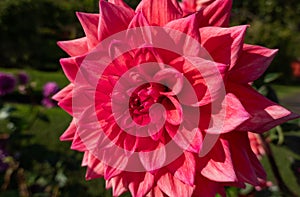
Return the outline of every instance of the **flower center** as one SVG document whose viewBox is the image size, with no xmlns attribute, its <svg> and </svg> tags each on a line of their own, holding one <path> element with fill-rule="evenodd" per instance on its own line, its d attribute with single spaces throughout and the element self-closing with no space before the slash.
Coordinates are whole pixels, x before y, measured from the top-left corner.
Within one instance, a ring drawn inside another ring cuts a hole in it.
<svg viewBox="0 0 300 197">
<path fill-rule="evenodd" d="M 156 83 L 147 83 L 135 89 L 135 90 L 132 94 L 129 101 L 129 108 L 130 114 L 133 120 L 137 123 L 141 125 L 145 125 L 150 123 L 149 110 L 152 105 L 156 103 L 161 103 L 162 100 L 164 96 L 160 93 L 166 91 L 166 87 L 160 84 Z"/>
</svg>

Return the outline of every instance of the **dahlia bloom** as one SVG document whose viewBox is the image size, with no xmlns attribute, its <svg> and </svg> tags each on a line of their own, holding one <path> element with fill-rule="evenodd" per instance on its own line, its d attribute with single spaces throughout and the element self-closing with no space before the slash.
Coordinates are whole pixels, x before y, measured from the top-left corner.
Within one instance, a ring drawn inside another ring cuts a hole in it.
<svg viewBox="0 0 300 197">
<path fill-rule="evenodd" d="M 0 96 L 2 96 L 13 92 L 15 88 L 16 84 L 16 80 L 13 75 L 2 73 L 0 73 Z"/>
<path fill-rule="evenodd" d="M 112 188 L 114 196 L 118 196 L 127 191 L 131 192 L 132 196 L 214 196 L 218 193 L 225 197 L 225 186 L 233 186 L 244 187 L 246 182 L 258 187 L 266 177 L 264 170 L 251 148 L 247 132 L 262 133 L 281 123 L 299 117 L 293 113 L 266 98 L 253 89 L 249 84 L 261 76 L 271 62 L 277 51 L 258 46 L 243 44 L 247 26 L 228 27 L 231 4 L 231 0 L 216 0 L 199 11 L 186 16 L 176 0 L 143 0 L 134 11 L 121 0 L 99 1 L 100 14 L 76 13 L 85 33 L 85 37 L 69 41 L 58 42 L 59 46 L 72 57 L 59 60 L 70 84 L 53 97 L 63 109 L 73 116 L 73 121 L 60 139 L 72 141 L 72 149 L 84 152 L 82 165 L 87 167 L 86 179 L 105 177 L 107 188 Z"/>
</svg>

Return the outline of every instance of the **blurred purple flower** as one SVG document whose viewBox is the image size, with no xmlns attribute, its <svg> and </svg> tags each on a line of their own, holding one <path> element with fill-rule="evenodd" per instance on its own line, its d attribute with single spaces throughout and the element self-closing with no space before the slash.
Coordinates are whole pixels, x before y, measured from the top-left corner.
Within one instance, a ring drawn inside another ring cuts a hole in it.
<svg viewBox="0 0 300 197">
<path fill-rule="evenodd" d="M 42 105 L 47 108 L 51 108 L 55 106 L 56 106 L 55 100 L 54 102 L 51 98 L 46 98 L 48 97 L 42 99 Z"/>
<path fill-rule="evenodd" d="M 59 90 L 59 85 L 58 87 L 57 83 L 53 82 L 49 82 L 45 84 L 43 88 L 43 96 L 46 97 L 50 97 L 57 93 Z"/>
<path fill-rule="evenodd" d="M 29 77 L 27 73 L 25 72 L 20 72 L 19 74 L 18 72 L 17 78 L 20 85 L 26 85 L 29 81 Z"/>
<path fill-rule="evenodd" d="M 58 87 L 57 83 L 53 82 L 49 82 L 45 84 L 43 88 L 43 95 L 44 97 L 42 101 L 42 105 L 46 107 L 47 108 L 51 108 L 55 106 L 56 106 L 56 102 L 50 98 L 59 91 L 59 85 Z"/>
<path fill-rule="evenodd" d="M 14 91 L 16 84 L 16 80 L 13 75 L 10 74 L 0 73 L 0 96 L 1 96 L 5 95 Z"/>
</svg>

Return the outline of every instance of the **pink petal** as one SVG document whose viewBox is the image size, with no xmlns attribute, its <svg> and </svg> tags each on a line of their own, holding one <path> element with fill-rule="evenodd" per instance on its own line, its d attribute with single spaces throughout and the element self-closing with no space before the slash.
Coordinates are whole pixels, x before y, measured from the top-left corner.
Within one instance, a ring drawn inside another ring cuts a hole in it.
<svg viewBox="0 0 300 197">
<path fill-rule="evenodd" d="M 86 174 L 86 180 L 90 180 L 98 178 L 103 177 L 105 165 L 94 156 L 91 154 L 89 154 L 89 159 Z"/>
<path fill-rule="evenodd" d="M 144 15 L 148 21 L 150 25 L 154 25 L 163 26 L 167 23 L 173 20 L 180 18 L 182 15 L 181 10 L 178 9 L 179 7 L 176 1 L 168 0 L 160 1 L 162 0 L 143 0 L 138 6 L 136 9 L 136 13 L 137 12 L 141 11 Z"/>
<path fill-rule="evenodd" d="M 158 186 L 156 186 L 145 196 L 148 197 L 165 197 L 165 194 L 160 190 Z"/>
<path fill-rule="evenodd" d="M 229 76 L 229 80 L 236 82 L 243 83 L 247 83 L 252 82 L 259 78 L 266 70 L 270 64 L 276 54 L 278 50 L 274 50 L 258 46 L 248 45 L 244 45 L 243 50 L 236 65 L 232 68 L 230 73 Z"/>
<path fill-rule="evenodd" d="M 76 13 L 76 14 L 82 26 L 84 31 L 87 38 L 87 42 L 89 49 L 94 48 L 98 43 L 99 42 L 97 37 L 98 33 L 99 14 L 91 14 L 79 12 Z"/>
<path fill-rule="evenodd" d="M 127 180 L 129 179 L 128 187 L 133 197 L 142 197 L 146 195 L 153 187 L 154 181 L 154 175 L 148 172 L 142 173 L 134 173 L 131 172 L 127 173 L 124 175 L 128 177 Z"/>
<path fill-rule="evenodd" d="M 269 100 L 260 94 L 251 87 L 247 85 L 241 85 L 229 83 L 227 87 L 228 91 L 233 93 L 239 99 L 246 110 L 251 116 L 251 118 L 238 127 L 237 130 L 242 131 L 250 131 L 259 133 L 267 131 L 276 126 L 285 122 L 289 120 L 295 119 L 300 117 L 299 115 L 293 113 L 281 106 Z"/>
<path fill-rule="evenodd" d="M 75 56 L 77 57 L 64 58 L 60 59 L 60 63 L 64 72 L 66 76 L 70 82 L 74 82 L 80 66 L 85 57 L 86 56 Z"/>
<path fill-rule="evenodd" d="M 113 178 L 110 178 L 112 179 L 106 181 L 106 185 L 107 185 L 106 187 L 107 189 L 112 187 L 113 196 L 119 196 L 123 194 L 123 193 L 127 191 L 126 186 L 124 185 L 122 176 L 117 176 Z"/>
<path fill-rule="evenodd" d="M 72 141 L 76 132 L 77 128 L 76 127 L 75 122 L 73 119 L 66 131 L 60 136 L 60 140 L 63 141 Z"/>
<path fill-rule="evenodd" d="M 227 28 L 211 27 L 206 27 L 200 28 L 201 45 L 206 49 L 214 61 L 228 65 L 230 65 L 230 69 L 235 66 L 238 59 L 242 51 L 246 30 L 248 26 L 244 25 L 243 26 L 239 26 Z"/>
<path fill-rule="evenodd" d="M 237 178 L 233 164 L 232 158 L 230 150 L 230 145 L 228 141 L 221 139 L 220 140 L 208 154 L 203 158 L 199 160 L 200 163 L 206 163 L 206 164 L 203 168 L 200 173 L 205 177 L 213 181 L 220 182 L 233 182 L 237 181 Z M 209 158 L 209 160 L 207 163 L 204 161 Z"/>
<path fill-rule="evenodd" d="M 194 188 L 181 182 L 181 181 L 174 177 L 168 172 L 167 172 L 158 179 L 157 184 L 157 185 L 166 195 L 171 196 L 189 197 L 192 195 Z"/>
<path fill-rule="evenodd" d="M 189 185 L 192 186 L 194 185 L 196 164 L 194 156 L 192 153 L 185 151 L 184 154 L 177 159 L 169 165 L 167 166 L 169 171 L 173 174 L 174 172 L 174 177 L 178 179 L 184 183 Z"/>
<path fill-rule="evenodd" d="M 251 117 L 251 116 L 245 109 L 241 103 L 236 96 L 230 93 L 229 92 L 226 96 L 226 118 L 225 118 L 223 126 L 224 126 L 223 131 L 224 133 L 229 132 L 234 130 L 240 125 Z"/>
<path fill-rule="evenodd" d="M 82 141 L 78 133 L 79 132 L 76 132 L 73 139 L 71 147 L 72 150 L 76 150 L 80 152 L 83 152 L 87 150 L 86 146 L 85 145 Z"/>
<path fill-rule="evenodd" d="M 190 36 L 198 41 L 200 40 L 199 36 L 199 32 L 198 30 L 200 26 L 200 25 L 199 21 L 201 20 L 199 12 L 198 12 L 191 15 L 177 20 L 171 21 L 164 26 L 167 28 L 169 28 L 180 31 L 188 35 L 185 39 L 184 41 L 181 40 L 182 38 L 178 38 L 174 40 L 180 40 L 182 41 L 180 42 L 187 42 L 186 38 L 188 38 L 188 36 Z M 184 45 L 179 45 L 182 46 Z"/>
<path fill-rule="evenodd" d="M 58 106 L 59 106 L 71 115 L 73 114 L 73 96 L 72 98 L 73 93 L 71 92 L 69 92 L 65 97 L 58 102 Z"/>
<path fill-rule="evenodd" d="M 98 29 L 96 35 L 100 41 L 101 41 L 110 36 L 123 30 L 127 29 L 128 26 L 130 22 L 134 15 L 133 11 L 125 7 L 122 7 L 109 3 L 105 1 L 100 1 L 99 3 L 100 11 L 100 15 Z"/>
<path fill-rule="evenodd" d="M 139 154 L 140 160 L 144 167 L 147 171 L 153 171 L 158 169 L 162 167 L 166 161 L 167 156 L 166 153 L 165 147 L 163 145 L 158 147 L 155 150 L 147 152 L 139 152 Z"/>
<path fill-rule="evenodd" d="M 255 156 L 249 157 L 249 149 L 251 149 L 249 140 L 248 139 L 247 133 L 232 132 L 227 134 L 227 138 L 230 143 L 230 147 L 231 155 L 235 170 L 239 181 L 249 183 L 253 185 L 258 185 L 259 183 L 258 178 L 258 174 L 255 173 L 260 171 L 259 176 L 260 177 L 262 176 L 261 171 L 261 167 L 260 165 L 260 169 L 256 170 L 255 167 L 257 167 L 258 163 L 257 164 L 257 159 Z M 253 160 L 253 158 L 256 165 L 254 167 L 252 164 Z M 265 174 L 264 177 L 265 179 Z"/>
<path fill-rule="evenodd" d="M 73 91 L 74 85 L 72 84 L 70 84 L 61 90 L 51 98 L 56 101 L 60 101 L 61 100 L 65 97 L 71 92 Z"/>
<path fill-rule="evenodd" d="M 215 1 L 203 9 L 202 14 L 203 14 L 203 18 L 201 24 L 202 27 L 208 26 L 227 27 L 229 26 L 229 22 L 231 9 L 232 5 L 232 0 L 217 0 Z"/>
<path fill-rule="evenodd" d="M 68 41 L 60 41 L 56 43 L 59 45 L 60 49 L 61 48 L 67 53 L 71 56 L 77 56 L 82 55 L 88 52 L 88 50 L 87 37 L 77 39 Z"/>
</svg>

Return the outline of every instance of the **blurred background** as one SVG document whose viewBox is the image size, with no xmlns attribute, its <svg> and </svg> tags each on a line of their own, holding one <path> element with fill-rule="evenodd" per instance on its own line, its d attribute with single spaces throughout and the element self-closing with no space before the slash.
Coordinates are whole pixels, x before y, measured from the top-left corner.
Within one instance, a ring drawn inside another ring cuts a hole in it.
<svg viewBox="0 0 300 197">
<path fill-rule="evenodd" d="M 82 154 L 68 149 L 71 143 L 59 141 L 59 137 L 69 125 L 71 118 L 67 113 L 57 107 L 55 103 L 50 99 L 52 95 L 68 84 L 59 64 L 59 59 L 68 56 L 56 45 L 56 41 L 73 39 L 83 36 L 83 32 L 74 11 L 98 13 L 98 0 L 83 0 L 79 1 L 67 0 L 0 0 L 0 197 L 31 196 L 111 196 L 111 190 L 105 190 L 104 180 L 85 181 L 85 169 L 81 167 Z M 231 22 L 232 25 L 250 24 L 245 43 L 254 44 L 280 49 L 278 54 L 265 74 L 260 80 L 256 81 L 254 85 L 262 94 L 296 112 L 300 113 L 300 0 L 285 1 L 281 0 L 234 0 Z M 261 160 L 267 171 L 270 184 L 264 189 L 249 186 L 245 189 L 227 188 L 228 196 L 284 196 L 285 192 L 280 182 L 284 183 L 293 194 L 300 194 L 300 123 L 298 119 L 275 128 L 263 136 L 265 141 L 271 149 L 276 168 L 279 169 L 280 179 L 274 170 L 274 163 L 270 162 L 270 157 L 262 154 Z M 138 4 L 138 0 L 125 0 L 133 9 Z"/>
</svg>

